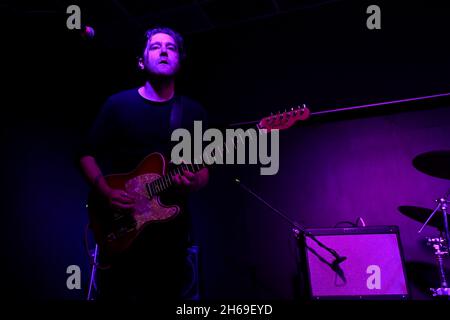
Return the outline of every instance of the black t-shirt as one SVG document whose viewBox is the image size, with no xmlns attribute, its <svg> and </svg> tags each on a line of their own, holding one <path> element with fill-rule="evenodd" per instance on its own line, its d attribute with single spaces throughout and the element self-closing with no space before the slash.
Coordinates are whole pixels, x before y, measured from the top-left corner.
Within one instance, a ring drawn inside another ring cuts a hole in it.
<svg viewBox="0 0 450 320">
<path fill-rule="evenodd" d="M 180 127 L 188 129 L 192 132 L 194 121 L 198 120 L 202 121 L 203 128 L 207 126 L 207 114 L 200 104 L 193 100 L 186 97 L 175 96 L 167 102 L 155 102 L 147 100 L 140 95 L 137 88 L 115 94 L 108 99 L 103 106 L 89 134 L 83 155 L 91 155 L 95 157 L 101 169 L 103 174 L 120 173 L 128 172 L 135 168 L 149 153 L 159 152 L 165 155 L 166 159 L 170 159 L 170 153 L 172 145 L 170 119 L 173 106 L 176 101 L 182 105 L 182 117 Z"/>
</svg>

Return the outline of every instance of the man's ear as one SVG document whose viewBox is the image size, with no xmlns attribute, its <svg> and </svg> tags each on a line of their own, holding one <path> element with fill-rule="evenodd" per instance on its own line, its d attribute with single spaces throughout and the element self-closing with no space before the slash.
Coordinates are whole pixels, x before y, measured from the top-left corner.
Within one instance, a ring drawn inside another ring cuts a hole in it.
<svg viewBox="0 0 450 320">
<path fill-rule="evenodd" d="M 138 65 L 139 69 L 143 70 L 145 66 L 144 65 L 143 57 L 139 57 L 138 60 Z"/>
</svg>

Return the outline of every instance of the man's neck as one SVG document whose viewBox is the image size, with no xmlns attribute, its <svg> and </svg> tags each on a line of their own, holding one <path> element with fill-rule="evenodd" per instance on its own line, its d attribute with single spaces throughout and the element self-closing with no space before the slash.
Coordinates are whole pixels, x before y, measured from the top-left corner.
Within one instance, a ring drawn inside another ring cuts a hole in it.
<svg viewBox="0 0 450 320">
<path fill-rule="evenodd" d="M 140 95 L 145 99 L 157 102 L 164 102 L 170 100 L 174 96 L 175 88 L 173 79 L 169 79 L 165 80 L 147 80 L 145 84 L 139 90 Z"/>
</svg>

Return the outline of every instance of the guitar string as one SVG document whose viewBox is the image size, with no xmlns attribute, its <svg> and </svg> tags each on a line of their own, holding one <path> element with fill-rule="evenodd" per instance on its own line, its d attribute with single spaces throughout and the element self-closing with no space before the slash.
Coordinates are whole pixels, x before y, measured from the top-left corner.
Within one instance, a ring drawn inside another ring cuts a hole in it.
<svg viewBox="0 0 450 320">
<path fill-rule="evenodd" d="M 176 167 L 178 168 L 174 169 L 167 174 L 158 178 L 153 181 L 149 183 L 151 190 L 153 186 L 153 188 L 156 192 L 152 195 L 156 195 L 160 193 L 160 191 L 165 191 L 173 182 L 174 175 L 172 175 L 175 170 L 179 174 L 183 174 L 179 171 L 180 167 Z M 192 169 L 190 172 L 194 172 L 195 170 L 193 163 L 184 163 L 180 165 L 182 169 L 183 165 L 189 172 L 189 164 Z M 202 163 L 196 163 L 196 159 L 202 160 L 200 155 L 200 158 L 195 158 L 193 162 L 197 166 L 197 170 L 201 170 L 199 169 L 206 164 Z M 233 148 L 237 151 L 237 146 L 232 140 Z M 139 193 L 141 195 L 151 200 L 150 194 L 149 196 Z M 241 135 L 238 135 L 238 136 L 244 144 L 244 142 Z M 215 155 L 213 158 L 216 163 L 218 161 Z M 208 163 L 212 159 L 207 155 Z M 222 149 L 223 147 L 217 149 L 223 154 Z M 253 140 L 251 136 L 249 136 L 250 140 Z M 165 180 L 167 184 L 167 187 L 164 183 Z M 158 187 L 162 190 L 158 190 L 157 188 Z M 227 144 L 224 145 L 227 147 Z M 162 183 L 162 188 L 161 186 Z"/>
</svg>

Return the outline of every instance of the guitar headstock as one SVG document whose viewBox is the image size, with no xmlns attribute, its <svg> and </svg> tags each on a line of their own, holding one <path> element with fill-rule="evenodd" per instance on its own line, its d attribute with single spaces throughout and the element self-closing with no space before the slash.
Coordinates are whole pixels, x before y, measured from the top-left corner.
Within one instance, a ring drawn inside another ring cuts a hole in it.
<svg viewBox="0 0 450 320">
<path fill-rule="evenodd" d="M 290 111 L 286 111 L 282 113 L 278 113 L 264 118 L 258 123 L 257 127 L 260 129 L 267 129 L 268 131 L 276 129 L 281 130 L 287 129 L 291 127 L 298 121 L 305 120 L 309 118 L 310 112 L 308 108 L 304 104 L 296 108 L 292 108 Z"/>
</svg>

